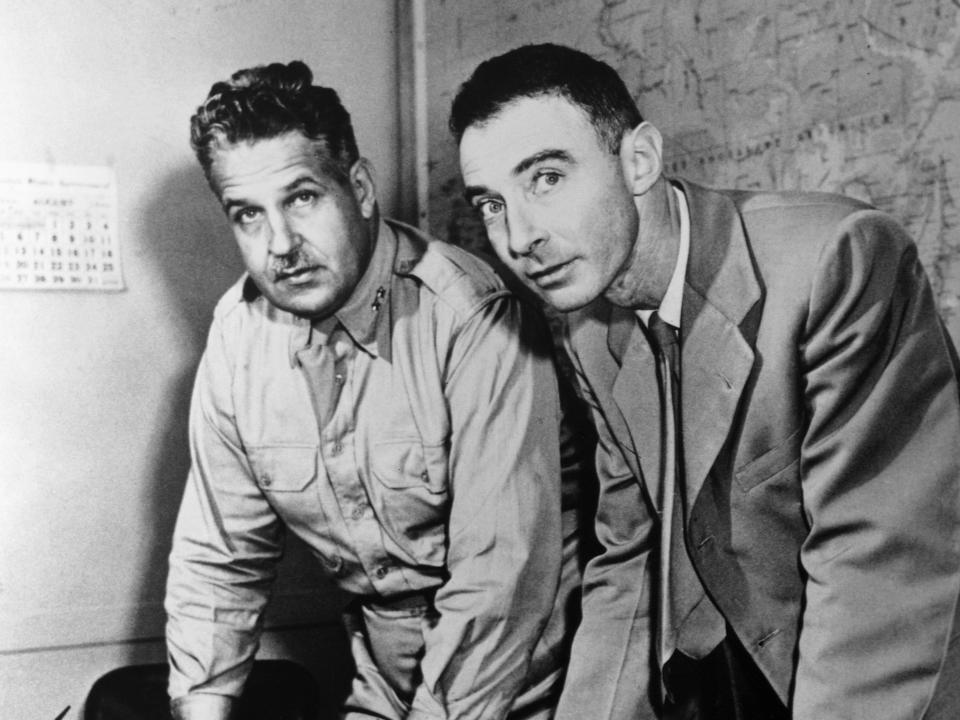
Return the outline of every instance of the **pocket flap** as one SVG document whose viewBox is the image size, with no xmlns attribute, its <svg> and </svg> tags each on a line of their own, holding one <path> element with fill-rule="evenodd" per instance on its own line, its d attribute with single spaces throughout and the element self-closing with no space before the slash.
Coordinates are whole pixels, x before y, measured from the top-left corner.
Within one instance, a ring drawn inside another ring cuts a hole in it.
<svg viewBox="0 0 960 720">
<path fill-rule="evenodd" d="M 248 453 L 256 481 L 259 487 L 268 492 L 297 492 L 303 490 L 316 476 L 318 450 L 315 446 L 261 446 L 248 448 Z"/>
<path fill-rule="evenodd" d="M 391 489 L 424 488 L 433 493 L 443 492 L 446 488 L 446 453 L 442 447 L 423 446 L 417 441 L 400 441 L 379 442 L 373 446 L 371 454 L 371 473 L 384 486 Z"/>
<path fill-rule="evenodd" d="M 735 472 L 735 478 L 738 485 L 746 492 L 775 475 L 798 460 L 802 437 L 799 429 L 777 445 L 746 464 Z"/>
</svg>

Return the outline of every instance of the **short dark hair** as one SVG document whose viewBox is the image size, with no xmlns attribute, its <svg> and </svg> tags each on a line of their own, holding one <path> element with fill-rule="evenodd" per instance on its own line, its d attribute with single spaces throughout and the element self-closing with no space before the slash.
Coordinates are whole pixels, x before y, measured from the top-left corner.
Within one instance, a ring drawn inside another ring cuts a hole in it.
<svg viewBox="0 0 960 720">
<path fill-rule="evenodd" d="M 297 130 L 318 144 L 322 160 L 333 174 L 345 179 L 359 155 L 350 116 L 333 89 L 312 84 L 313 74 L 303 61 L 294 61 L 287 64 L 275 63 L 239 70 L 227 81 L 214 83 L 205 101 L 191 118 L 191 145 L 208 179 L 214 151 L 225 144 L 269 139 Z"/>
<path fill-rule="evenodd" d="M 613 68 L 583 52 L 557 44 L 537 44 L 523 46 L 482 62 L 467 81 L 460 86 L 451 108 L 449 127 L 458 144 L 469 127 L 482 124 L 496 116 L 504 106 L 517 99 L 547 95 L 560 96 L 578 106 L 587 114 L 600 139 L 612 152 L 617 153 L 624 133 L 642 122 L 642 117 L 623 81 Z"/>
</svg>

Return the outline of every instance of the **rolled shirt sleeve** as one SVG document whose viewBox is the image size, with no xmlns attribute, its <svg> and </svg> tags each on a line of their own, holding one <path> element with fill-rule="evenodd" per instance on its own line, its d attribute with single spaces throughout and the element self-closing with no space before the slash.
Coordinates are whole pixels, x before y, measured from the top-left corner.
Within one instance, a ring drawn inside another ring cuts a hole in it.
<svg viewBox="0 0 960 720">
<path fill-rule="evenodd" d="M 254 482 L 236 430 L 230 395 L 230 362 L 221 336 L 219 323 L 215 321 L 198 372 L 192 397 L 189 434 L 192 464 L 175 528 L 166 595 L 168 657 L 170 665 L 169 693 L 173 700 L 194 693 L 239 697 L 258 646 L 261 618 L 282 552 L 283 526 Z M 185 717 L 195 717 L 185 702 Z"/>
<path fill-rule="evenodd" d="M 547 337 L 531 312 L 511 296 L 503 295 L 482 305 L 460 329 L 453 346 L 445 391 L 451 423 L 449 463 L 452 497 L 449 522 L 448 579 L 435 596 L 436 619 L 425 631 L 425 653 L 421 663 L 423 682 L 415 694 L 408 719 L 445 718 L 494 720 L 506 716 L 527 678 L 531 655 L 553 609 L 559 581 L 562 545 L 561 541 L 557 386 Z"/>
</svg>

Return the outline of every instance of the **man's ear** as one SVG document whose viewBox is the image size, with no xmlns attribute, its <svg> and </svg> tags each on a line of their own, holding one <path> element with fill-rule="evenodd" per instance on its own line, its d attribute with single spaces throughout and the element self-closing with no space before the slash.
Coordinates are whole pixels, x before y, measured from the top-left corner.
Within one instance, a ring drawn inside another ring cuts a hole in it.
<svg viewBox="0 0 960 720">
<path fill-rule="evenodd" d="M 368 220 L 373 217 L 376 204 L 376 189 L 372 166 L 366 158 L 360 157 L 353 165 L 350 170 L 349 177 L 350 187 L 355 196 L 364 218 Z"/>
<path fill-rule="evenodd" d="M 620 158 L 625 180 L 635 196 L 644 194 L 657 180 L 662 175 L 662 137 L 657 128 L 645 120 L 631 130 L 625 133 L 621 141 Z"/>
</svg>

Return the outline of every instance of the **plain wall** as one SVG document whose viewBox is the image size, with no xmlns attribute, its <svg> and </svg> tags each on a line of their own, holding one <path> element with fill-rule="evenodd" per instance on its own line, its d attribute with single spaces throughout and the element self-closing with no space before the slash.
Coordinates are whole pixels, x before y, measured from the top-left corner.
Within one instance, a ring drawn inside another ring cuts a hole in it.
<svg viewBox="0 0 960 720">
<path fill-rule="evenodd" d="M 162 602 L 170 537 L 189 462 L 185 433 L 190 388 L 215 301 L 242 271 L 228 228 L 189 151 L 188 119 L 211 85 L 241 67 L 273 61 L 306 60 L 319 82 L 336 87 L 352 114 L 361 150 L 376 165 L 384 211 L 396 212 L 398 171 L 396 5 L 392 0 L 72 0 L 5 0 L 0 18 L 0 161 L 113 166 L 117 176 L 121 259 L 127 289 L 116 293 L 0 290 L 0 718 L 52 718 L 69 704 L 74 719 L 89 685 L 102 672 L 130 661 L 162 659 Z M 339 604 L 295 546 L 286 561 L 271 618 L 271 626 L 302 628 L 267 636 L 266 654 L 298 654 L 317 660 L 318 649 L 296 649 L 308 637 L 327 639 Z"/>
</svg>

